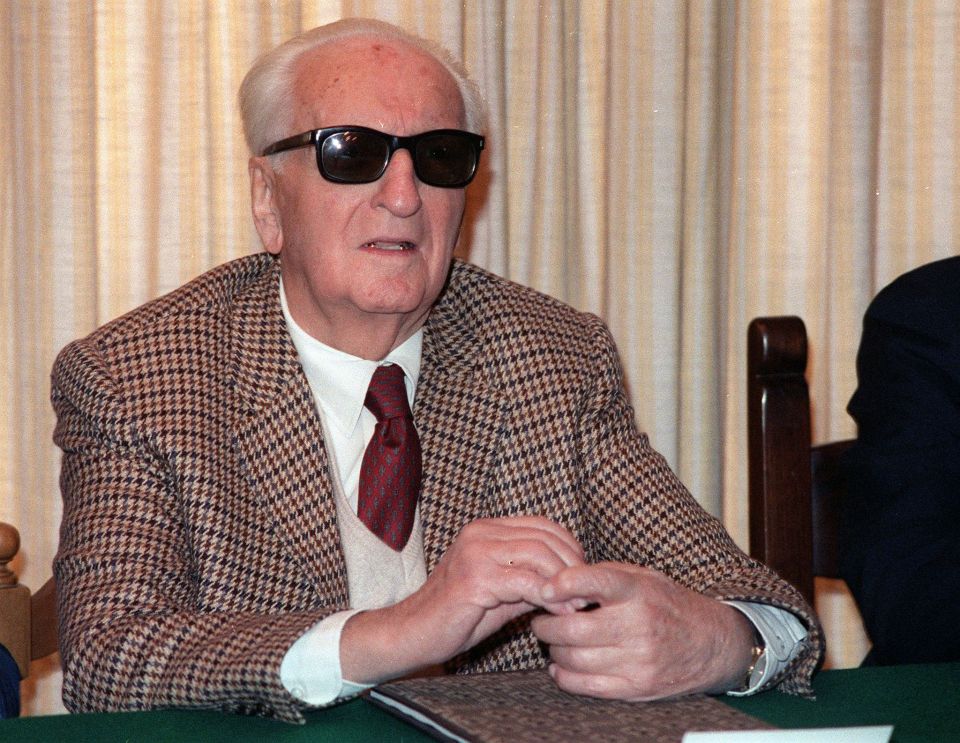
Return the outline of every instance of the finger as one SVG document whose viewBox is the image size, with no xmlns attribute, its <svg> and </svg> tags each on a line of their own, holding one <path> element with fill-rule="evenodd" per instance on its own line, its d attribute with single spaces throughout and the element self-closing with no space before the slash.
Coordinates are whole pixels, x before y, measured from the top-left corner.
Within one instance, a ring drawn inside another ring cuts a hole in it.
<svg viewBox="0 0 960 743">
<path fill-rule="evenodd" d="M 549 603 L 565 602 L 577 599 L 584 600 L 589 603 L 604 605 L 624 600 L 634 593 L 638 583 L 642 578 L 643 568 L 619 564 L 599 563 L 600 564 L 572 566 L 554 575 L 544 586 L 543 601 Z"/>
<path fill-rule="evenodd" d="M 528 611 L 539 607 L 539 597 L 544 579 L 540 574 L 533 570 L 515 567 L 511 568 L 502 568 L 486 589 L 491 599 L 487 608 L 493 608 L 497 605 L 502 604 L 524 603 L 528 605 Z"/>
<path fill-rule="evenodd" d="M 562 616 L 568 615 L 585 609 L 589 604 L 588 600 L 576 598 L 569 601 L 555 603 L 543 602 L 541 607 L 551 614 Z"/>
<path fill-rule="evenodd" d="M 491 522 L 502 528 L 517 531 L 523 531 L 530 536 L 541 538 L 563 557 L 565 562 L 569 565 L 583 564 L 584 558 L 583 548 L 570 531 L 555 522 L 540 516 L 519 516 L 492 520 Z M 501 538 L 508 539 L 517 537 L 503 532 Z"/>
<path fill-rule="evenodd" d="M 497 541 L 497 540 L 488 541 L 477 547 L 476 551 L 481 551 L 486 558 L 503 568 L 525 569 L 534 571 L 545 579 L 553 577 L 556 573 L 569 567 L 563 556 L 558 553 L 552 546 L 536 538 Z"/>
<path fill-rule="evenodd" d="M 563 668 L 554 663 L 549 666 L 549 673 L 558 687 L 569 693 L 607 699 L 627 699 L 636 698 L 636 692 L 635 687 L 624 679 L 616 676 L 599 673 L 581 673 Z"/>
<path fill-rule="evenodd" d="M 610 674 L 614 668 L 618 668 L 623 652 L 621 648 L 606 646 L 598 647 L 549 645 L 549 659 L 559 667 L 567 671 L 585 674 Z"/>
<path fill-rule="evenodd" d="M 553 576 L 559 569 L 582 564 L 582 556 L 567 543 L 542 530 L 522 528 L 513 528 L 475 522 L 462 530 L 460 546 L 477 557 L 493 560 L 500 565 L 542 563 L 547 571 L 545 577 Z"/>
<path fill-rule="evenodd" d="M 531 623 L 531 629 L 538 640 L 550 646 L 553 654 L 553 648 L 578 647 L 608 647 L 615 644 L 618 638 L 614 637 L 610 623 L 601 608 L 593 611 L 543 614 L 534 617 Z"/>
<path fill-rule="evenodd" d="M 441 575 L 446 575 L 452 580 L 451 587 L 458 587 L 457 592 L 466 597 L 469 603 L 490 607 L 495 598 L 500 601 L 516 600 L 517 595 L 537 606 L 544 605 L 539 593 L 543 582 L 580 559 L 579 546 L 574 543 L 575 552 L 569 543 L 572 538 L 568 533 L 562 540 L 549 529 L 522 525 L 522 523 L 547 524 L 544 519 L 531 517 L 523 519 L 492 519 L 475 521 L 464 527 L 454 544 L 443 558 Z M 521 575 L 515 578 L 519 587 L 507 592 L 498 588 L 504 581 L 513 578 L 512 573 L 503 571 L 526 571 L 532 575 Z M 566 613 L 577 608 L 581 601 L 557 602 L 550 607 L 559 613 Z"/>
<path fill-rule="evenodd" d="M 492 584 L 490 592 L 498 603 L 511 603 L 517 601 L 523 601 L 530 605 L 529 609 L 542 608 L 549 612 L 549 616 L 567 616 L 575 613 L 583 608 L 584 602 L 577 600 L 560 603 L 544 605 L 540 600 L 543 584 L 545 580 L 544 576 L 536 569 L 525 568 L 518 564 L 513 564 L 503 568 Z"/>
</svg>

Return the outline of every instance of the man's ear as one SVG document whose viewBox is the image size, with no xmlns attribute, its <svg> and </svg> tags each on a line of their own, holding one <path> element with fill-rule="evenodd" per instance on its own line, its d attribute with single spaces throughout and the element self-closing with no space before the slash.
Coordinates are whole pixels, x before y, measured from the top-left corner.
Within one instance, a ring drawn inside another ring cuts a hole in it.
<svg viewBox="0 0 960 743">
<path fill-rule="evenodd" d="M 251 157 L 248 164 L 251 188 L 251 205 L 255 227 L 266 251 L 274 255 L 279 255 L 283 242 L 282 224 L 275 200 L 275 172 L 265 157 Z"/>
</svg>

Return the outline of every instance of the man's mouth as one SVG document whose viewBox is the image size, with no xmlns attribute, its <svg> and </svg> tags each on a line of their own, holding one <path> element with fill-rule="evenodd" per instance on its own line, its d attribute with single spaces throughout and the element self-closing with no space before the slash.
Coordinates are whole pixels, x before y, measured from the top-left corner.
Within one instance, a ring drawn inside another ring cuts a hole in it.
<svg viewBox="0 0 960 743">
<path fill-rule="evenodd" d="M 391 242 L 393 241 L 371 241 L 364 244 L 363 247 L 366 248 L 391 251 L 402 251 L 413 250 L 415 247 L 414 243 L 407 241 Z"/>
</svg>

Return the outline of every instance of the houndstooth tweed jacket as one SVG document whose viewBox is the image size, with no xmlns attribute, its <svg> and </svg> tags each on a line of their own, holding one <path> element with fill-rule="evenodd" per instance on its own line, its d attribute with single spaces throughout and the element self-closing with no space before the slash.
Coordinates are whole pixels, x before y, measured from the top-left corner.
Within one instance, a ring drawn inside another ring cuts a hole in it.
<svg viewBox="0 0 960 743">
<path fill-rule="evenodd" d="M 213 707 L 298 721 L 301 706 L 279 680 L 279 663 L 294 640 L 322 617 L 348 606 L 347 584 L 320 421 L 280 310 L 277 263 L 265 253 L 226 264 L 65 347 L 54 366 L 52 398 L 58 419 L 54 438 L 64 452 L 61 479 L 64 509 L 55 573 L 59 591 L 64 702 L 73 711 L 179 707 Z M 613 342 L 601 320 L 457 261 L 425 328 L 422 369 L 414 412 L 425 459 L 420 507 L 428 572 L 466 523 L 482 517 L 543 514 L 568 527 L 584 546 L 588 559 L 626 561 L 650 566 L 707 595 L 775 604 L 794 612 L 811 628 L 803 652 L 778 681 L 785 691 L 805 693 L 822 652 L 820 625 L 796 591 L 737 549 L 718 522 L 700 508 L 635 426 Z M 458 673 L 543 666 L 544 650 L 520 621 L 450 664 Z"/>
</svg>

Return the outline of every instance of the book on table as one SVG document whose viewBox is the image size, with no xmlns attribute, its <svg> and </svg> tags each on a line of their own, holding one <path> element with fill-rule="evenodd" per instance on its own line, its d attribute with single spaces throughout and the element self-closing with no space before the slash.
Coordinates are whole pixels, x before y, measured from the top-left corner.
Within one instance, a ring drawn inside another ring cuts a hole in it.
<svg viewBox="0 0 960 743">
<path fill-rule="evenodd" d="M 371 690 L 367 699 L 443 741 L 466 741 L 470 743 L 525 743 L 535 741 L 586 741 L 593 743 L 628 741 L 679 742 L 685 732 L 700 730 L 749 730 L 772 729 L 771 725 L 732 708 L 711 697 L 701 695 L 651 702 L 629 702 L 599 699 L 569 694 L 559 689 L 545 670 L 415 678 L 385 683 Z"/>
</svg>

